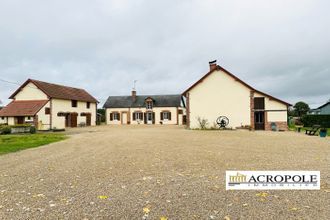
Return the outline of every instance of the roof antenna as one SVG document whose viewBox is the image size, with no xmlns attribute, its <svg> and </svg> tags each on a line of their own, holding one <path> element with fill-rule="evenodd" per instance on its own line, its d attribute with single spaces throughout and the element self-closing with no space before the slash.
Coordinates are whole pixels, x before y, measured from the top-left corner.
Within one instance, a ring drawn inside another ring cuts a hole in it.
<svg viewBox="0 0 330 220">
<path fill-rule="evenodd" d="M 134 80 L 133 83 L 134 84 L 133 89 L 135 92 L 136 88 L 136 82 L 139 80 Z"/>
</svg>

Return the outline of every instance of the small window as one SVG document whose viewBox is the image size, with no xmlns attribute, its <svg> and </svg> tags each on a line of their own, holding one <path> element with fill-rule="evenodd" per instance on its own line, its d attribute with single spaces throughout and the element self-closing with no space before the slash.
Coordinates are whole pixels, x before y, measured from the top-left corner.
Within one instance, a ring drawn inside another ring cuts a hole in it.
<svg viewBox="0 0 330 220">
<path fill-rule="evenodd" d="M 118 122 L 119 118 L 120 120 L 119 113 L 117 113 L 117 112 L 113 114 L 113 120 L 117 120 Z"/>
<path fill-rule="evenodd" d="M 90 107 L 90 102 L 87 102 L 86 105 L 87 109 L 91 108 Z"/>
<path fill-rule="evenodd" d="M 29 116 L 28 115 L 27 120 L 31 120 L 31 117 Z"/>
<path fill-rule="evenodd" d="M 167 111 L 163 112 L 161 112 L 161 120 L 171 120 L 171 112 Z"/>
<path fill-rule="evenodd" d="M 120 116 L 119 112 L 113 112 L 111 113 L 110 114 L 110 121 L 119 121 L 120 120 Z"/>
<path fill-rule="evenodd" d="M 143 119 L 143 113 L 141 112 L 134 112 L 133 115 L 133 121 L 137 120 L 140 121 L 138 120 L 142 121 Z"/>
<path fill-rule="evenodd" d="M 6 117 L 1 117 L 2 120 L 6 119 L 4 118 Z"/>
<path fill-rule="evenodd" d="M 163 118 L 164 120 L 168 120 L 169 118 L 169 112 L 163 112 Z"/>
<path fill-rule="evenodd" d="M 71 106 L 73 107 L 77 107 L 77 100 L 71 100 Z"/>
<path fill-rule="evenodd" d="M 153 105 L 152 107 L 152 101 L 148 101 L 146 104 L 146 108 L 148 109 L 152 109 Z"/>
<path fill-rule="evenodd" d="M 45 113 L 46 115 L 50 114 L 50 108 L 48 107 L 45 108 Z"/>
</svg>

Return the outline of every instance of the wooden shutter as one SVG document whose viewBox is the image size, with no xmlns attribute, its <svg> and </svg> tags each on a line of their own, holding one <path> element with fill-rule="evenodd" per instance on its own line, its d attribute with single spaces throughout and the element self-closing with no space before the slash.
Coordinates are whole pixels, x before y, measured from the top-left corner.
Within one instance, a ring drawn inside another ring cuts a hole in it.
<svg viewBox="0 0 330 220">
<path fill-rule="evenodd" d="M 115 113 L 118 114 L 118 121 L 120 121 L 120 113 Z"/>
<path fill-rule="evenodd" d="M 168 112 L 168 120 L 171 120 L 171 112 Z"/>
<path fill-rule="evenodd" d="M 153 116 L 152 120 L 152 123 L 155 124 L 155 112 L 151 113 L 153 114 L 152 118 Z"/>
<path fill-rule="evenodd" d="M 160 115 L 161 120 L 163 120 L 163 112 L 161 112 Z"/>
<path fill-rule="evenodd" d="M 265 109 L 265 104 L 264 97 L 257 97 L 255 98 L 254 99 L 254 109 L 262 110 Z"/>
<path fill-rule="evenodd" d="M 136 119 L 136 114 L 138 113 L 134 112 L 133 113 L 133 121 L 137 120 Z"/>
<path fill-rule="evenodd" d="M 113 121 L 113 113 L 110 113 L 110 121 Z"/>
<path fill-rule="evenodd" d="M 146 125 L 147 121 L 146 112 L 145 114 L 144 112 L 144 122 Z"/>
</svg>

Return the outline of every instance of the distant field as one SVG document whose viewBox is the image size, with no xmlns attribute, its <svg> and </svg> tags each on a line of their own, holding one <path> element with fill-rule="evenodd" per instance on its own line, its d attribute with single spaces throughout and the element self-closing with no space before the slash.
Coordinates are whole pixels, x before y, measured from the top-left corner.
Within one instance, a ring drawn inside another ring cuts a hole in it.
<svg viewBox="0 0 330 220">
<path fill-rule="evenodd" d="M 0 138 L 0 155 L 3 154 L 19 151 L 24 149 L 37 147 L 40 146 L 59 141 L 66 139 L 66 136 L 63 134 L 54 134 L 51 133 L 47 134 L 34 134 L 12 135 L 1 135 Z"/>
</svg>

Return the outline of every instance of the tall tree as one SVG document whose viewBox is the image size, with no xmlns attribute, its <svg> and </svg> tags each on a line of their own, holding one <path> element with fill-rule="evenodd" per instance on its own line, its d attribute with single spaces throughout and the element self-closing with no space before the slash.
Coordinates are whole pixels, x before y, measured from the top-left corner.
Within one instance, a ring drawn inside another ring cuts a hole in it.
<svg viewBox="0 0 330 220">
<path fill-rule="evenodd" d="M 309 105 L 307 103 L 300 101 L 301 102 L 297 102 L 294 106 L 294 109 L 295 115 L 300 117 L 306 114 L 310 109 Z"/>
</svg>

